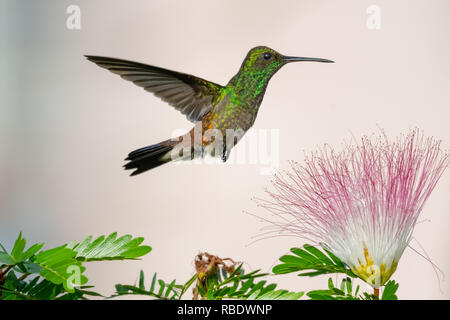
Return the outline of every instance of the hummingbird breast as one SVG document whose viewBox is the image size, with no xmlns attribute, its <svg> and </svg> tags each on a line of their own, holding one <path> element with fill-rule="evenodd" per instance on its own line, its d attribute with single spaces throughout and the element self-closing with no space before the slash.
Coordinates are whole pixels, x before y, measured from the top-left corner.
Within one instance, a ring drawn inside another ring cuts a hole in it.
<svg viewBox="0 0 450 320">
<path fill-rule="evenodd" d="M 246 103 L 235 97 L 232 98 L 231 94 L 227 94 L 222 100 L 218 102 L 205 120 L 210 128 L 222 130 L 225 135 L 225 130 L 243 130 L 245 133 L 254 123 L 257 115 L 258 107 L 257 103 Z"/>
<path fill-rule="evenodd" d="M 222 98 L 215 102 L 212 110 L 203 117 L 202 122 L 202 143 L 203 147 L 208 146 L 210 149 L 209 154 L 213 147 L 214 156 L 221 156 L 223 161 L 226 161 L 232 149 L 254 123 L 256 118 L 259 105 L 260 102 L 244 103 L 239 99 L 228 92 Z M 217 134 L 221 135 L 219 138 Z"/>
</svg>

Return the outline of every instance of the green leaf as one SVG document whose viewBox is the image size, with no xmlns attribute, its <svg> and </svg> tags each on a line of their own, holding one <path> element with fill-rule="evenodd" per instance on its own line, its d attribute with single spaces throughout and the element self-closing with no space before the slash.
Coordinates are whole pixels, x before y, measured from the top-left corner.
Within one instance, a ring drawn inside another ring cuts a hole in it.
<svg viewBox="0 0 450 320">
<path fill-rule="evenodd" d="M 307 295 L 312 300 L 336 300 L 338 299 L 333 296 L 333 292 L 330 290 L 315 290 L 308 292 Z"/>
<path fill-rule="evenodd" d="M 360 287 L 361 286 L 357 285 L 354 295 L 354 296 L 358 296 L 359 291 Z"/>
<path fill-rule="evenodd" d="M 328 288 L 331 290 L 335 289 L 334 288 L 334 286 L 333 282 L 331 278 L 329 278 L 328 281 Z"/>
<path fill-rule="evenodd" d="M 149 291 L 152 292 L 154 291 L 156 282 L 157 273 L 155 272 L 153 276 L 151 286 Z"/>
<path fill-rule="evenodd" d="M 318 262 L 316 261 L 321 260 L 306 251 L 298 248 L 291 248 L 291 252 L 300 257 L 302 261 L 309 263 L 307 264 L 313 264 Z"/>
<path fill-rule="evenodd" d="M 21 257 L 26 244 L 26 240 L 22 237 L 22 233 L 20 231 L 19 235 L 14 244 L 14 246 L 11 252 L 11 257 L 16 261 L 20 261 L 20 257 Z"/>
<path fill-rule="evenodd" d="M 139 288 L 141 289 L 145 289 L 144 280 L 144 274 L 143 270 L 140 271 L 139 284 Z"/>
<path fill-rule="evenodd" d="M 29 249 L 24 252 L 20 258 L 21 261 L 25 261 L 27 260 L 36 254 L 44 245 L 44 243 L 40 243 L 42 244 L 35 244 L 29 248 Z"/>
<path fill-rule="evenodd" d="M 23 269 L 25 269 L 20 272 L 27 273 L 40 273 L 42 269 L 39 265 L 33 262 L 24 262 L 18 265 L 19 266 L 23 267 Z"/>
<path fill-rule="evenodd" d="M 279 259 L 282 263 L 275 266 L 272 270 L 273 273 L 278 274 L 283 274 L 302 271 L 306 271 L 308 272 L 299 273 L 298 276 L 308 276 L 312 277 L 324 274 L 337 273 L 343 273 L 351 277 L 356 277 L 353 273 L 345 264 L 329 251 L 325 249 L 320 250 L 313 246 L 306 244 L 301 248 L 292 248 L 291 251 L 293 255 L 284 255 Z"/>
<path fill-rule="evenodd" d="M 85 268 L 81 263 L 87 261 L 135 259 L 151 251 L 151 247 L 140 244 L 145 240 L 141 237 L 133 238 L 128 234 L 117 239 L 117 233 L 112 233 L 108 237 L 102 236 L 92 241 L 92 236 L 86 238 L 80 243 L 72 243 L 48 250 L 40 251 L 44 244 L 35 244 L 26 249 L 26 240 L 20 232 L 9 255 L 2 245 L 0 255 L 0 267 L 12 266 L 0 285 L 0 299 L 39 299 L 62 300 L 84 299 L 88 296 L 102 296 L 96 292 L 87 290 L 91 286 L 80 286 L 88 281 L 83 274 Z M 162 282 L 168 296 L 173 292 L 179 290 L 175 283 L 169 288 Z M 144 275 L 141 271 L 139 282 L 140 287 L 144 287 Z M 30 281 L 24 280 L 33 274 L 39 274 Z M 19 278 L 16 274 L 21 274 Z"/>
<path fill-rule="evenodd" d="M 163 280 L 157 279 L 157 275 L 158 274 L 154 273 L 149 291 L 145 289 L 144 278 L 144 272 L 141 270 L 139 278 L 139 287 L 129 285 L 115 284 L 116 292 L 109 298 L 126 295 L 143 295 L 153 297 L 160 300 L 170 300 L 179 299 L 180 295 L 179 290 L 184 286 L 176 285 L 176 281 L 174 279 L 170 284 L 166 284 Z M 158 291 L 156 291 L 156 283 L 158 283 L 159 287 Z"/>
<path fill-rule="evenodd" d="M 361 296 L 363 300 L 379 300 L 379 297 L 375 296 L 377 295 L 366 293 L 368 292 L 364 292 Z"/>
<path fill-rule="evenodd" d="M 73 285 L 80 285 L 87 282 L 87 278 L 81 274 L 86 270 L 76 258 L 75 260 L 76 252 L 64 245 L 59 247 L 39 252 L 34 258 L 33 262 L 42 268 L 40 273 L 42 277 L 55 284 L 62 284 L 67 291 L 73 293 L 74 291 Z"/>
<path fill-rule="evenodd" d="M 301 292 L 290 292 L 286 290 L 280 290 L 271 290 L 264 292 L 266 293 L 261 294 L 261 290 L 256 291 L 252 295 L 248 297 L 248 300 L 296 300 L 300 299 L 303 295 L 305 293 Z"/>
<path fill-rule="evenodd" d="M 313 300 L 379 300 L 379 298 L 373 294 L 365 292 L 358 295 L 360 286 L 358 284 L 354 293 L 352 291 L 352 279 L 348 277 L 341 280 L 340 289 L 336 288 L 331 278 L 328 279 L 328 290 L 314 290 L 307 293 L 308 297 Z M 398 283 L 395 287 L 394 283 L 388 284 L 386 287 L 388 288 L 386 293 L 387 297 L 394 299 L 391 295 L 393 293 L 398 289 Z M 396 297 L 394 293 L 395 299 Z M 384 291 L 383 294 L 384 297 Z"/>
<path fill-rule="evenodd" d="M 398 300 L 398 298 L 396 294 L 397 289 L 398 291 L 399 284 L 394 281 L 395 280 L 390 280 L 385 286 L 381 299 L 382 300 Z"/>
<path fill-rule="evenodd" d="M 326 249 L 324 249 L 324 250 L 331 258 L 335 264 L 343 268 L 347 267 L 346 266 L 344 262 L 343 262 L 330 251 Z"/>
<path fill-rule="evenodd" d="M 332 264 L 332 260 L 330 260 L 330 258 L 321 251 L 315 247 L 311 245 L 307 244 L 303 245 L 304 249 L 314 255 L 318 260 L 323 262 L 325 265 L 330 264 Z"/>
<path fill-rule="evenodd" d="M 88 262 L 91 261 L 114 260 L 135 259 L 144 255 L 151 251 L 151 246 L 140 245 L 144 240 L 141 236 L 133 239 L 131 235 L 125 235 L 117 239 L 117 233 L 113 233 L 108 236 L 109 237 L 101 236 L 91 242 L 92 236 L 88 237 L 78 244 L 71 243 L 66 247 L 73 249 L 76 253 L 76 260 Z"/>
<path fill-rule="evenodd" d="M 83 299 L 85 295 L 98 296 L 102 296 L 99 294 L 94 292 L 81 289 L 75 289 L 73 293 L 68 293 L 64 288 L 62 284 L 56 284 L 41 277 L 37 276 L 28 282 L 17 279 L 12 273 L 6 280 L 3 287 L 1 288 L 2 292 L 1 300 L 68 300 Z"/>
<path fill-rule="evenodd" d="M 160 296 L 162 296 L 165 288 L 165 282 L 162 280 L 158 280 L 158 282 L 160 286 L 160 288 L 158 294 Z"/>
<path fill-rule="evenodd" d="M 259 269 L 245 274 L 241 263 L 229 274 L 225 278 L 224 276 L 220 277 L 224 281 L 217 281 L 218 278 L 211 275 L 208 279 L 208 287 L 206 292 L 199 291 L 199 292 L 203 299 L 212 300 L 232 299 L 251 300 L 288 299 L 299 299 L 303 294 L 303 292 L 290 292 L 286 290 L 276 290 L 276 284 L 270 284 L 266 285 L 266 281 L 260 281 L 255 284 L 255 279 L 266 276 L 266 273 L 261 273 Z M 222 273 L 222 271 L 218 269 L 218 273 Z"/>
<path fill-rule="evenodd" d="M 54 300 L 87 300 L 86 296 L 102 297 L 104 296 L 96 292 L 87 290 L 81 289 L 76 288 L 74 293 L 66 293 L 55 298 L 57 299 Z"/>
<path fill-rule="evenodd" d="M 16 265 L 29 259 L 30 258 L 43 247 L 44 243 L 38 244 L 33 245 L 24 252 L 26 244 L 26 239 L 22 237 L 22 233 L 20 233 L 14 244 L 14 245 L 10 255 L 5 251 L 0 251 L 0 262 L 9 265 Z"/>
<path fill-rule="evenodd" d="M 181 287 L 180 296 L 179 294 L 180 298 L 181 298 L 185 292 L 189 289 L 194 282 L 196 279 L 197 281 L 197 274 L 195 274 Z"/>
<path fill-rule="evenodd" d="M 14 259 L 7 253 L 5 252 L 0 252 L 0 263 L 2 263 L 8 265 L 14 265 L 15 263 Z"/>
<path fill-rule="evenodd" d="M 169 285 L 168 287 L 167 285 L 167 289 L 165 294 L 165 298 L 168 298 L 170 293 L 171 293 L 175 284 L 175 280 L 173 280 Z"/>
<path fill-rule="evenodd" d="M 348 294 L 352 294 L 352 282 L 350 278 L 347 278 L 342 281 L 343 285 L 345 281 L 346 287 L 346 289 Z M 344 290 L 343 288 L 342 290 Z"/>
</svg>

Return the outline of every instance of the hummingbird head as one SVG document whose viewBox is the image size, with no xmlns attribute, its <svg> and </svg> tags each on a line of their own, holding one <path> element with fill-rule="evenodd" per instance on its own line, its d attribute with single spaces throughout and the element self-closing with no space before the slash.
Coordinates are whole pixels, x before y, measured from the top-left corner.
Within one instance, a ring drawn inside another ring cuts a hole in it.
<svg viewBox="0 0 450 320">
<path fill-rule="evenodd" d="M 285 56 L 270 48 L 265 46 L 259 46 L 251 49 L 248 53 L 242 64 L 238 74 L 229 82 L 252 87 L 252 83 L 264 89 L 270 79 L 281 67 L 290 62 L 303 61 L 308 61 L 330 63 L 335 62 L 327 59 L 302 57 Z"/>
<path fill-rule="evenodd" d="M 272 49 L 268 47 L 263 46 L 259 46 L 251 49 L 248 53 L 241 67 L 242 71 L 261 73 L 272 74 L 272 75 L 287 63 L 299 61 L 308 61 L 330 63 L 335 62 L 327 59 L 317 58 L 299 57 L 285 56 Z"/>
</svg>

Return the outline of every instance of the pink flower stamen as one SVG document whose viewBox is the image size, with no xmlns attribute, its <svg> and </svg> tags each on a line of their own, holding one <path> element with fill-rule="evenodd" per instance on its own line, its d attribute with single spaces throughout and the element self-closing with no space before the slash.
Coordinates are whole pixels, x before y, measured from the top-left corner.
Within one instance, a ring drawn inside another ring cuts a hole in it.
<svg viewBox="0 0 450 320">
<path fill-rule="evenodd" d="M 306 157 L 304 165 L 291 161 L 291 170 L 283 174 L 276 174 L 272 183 L 274 190 L 266 190 L 271 200 L 257 199 L 258 203 L 275 215 L 279 219 L 269 221 L 272 226 L 272 232 L 278 235 L 294 235 L 324 246 L 348 265 L 356 274 L 376 288 L 385 283 L 393 273 L 404 250 L 410 241 L 414 227 L 426 201 L 449 163 L 449 153 L 441 151 L 440 142 L 430 137 L 426 138 L 417 128 L 391 142 L 384 132 L 376 138 L 363 137 L 359 143 L 345 144 L 341 152 L 336 152 L 327 145 Z"/>
</svg>

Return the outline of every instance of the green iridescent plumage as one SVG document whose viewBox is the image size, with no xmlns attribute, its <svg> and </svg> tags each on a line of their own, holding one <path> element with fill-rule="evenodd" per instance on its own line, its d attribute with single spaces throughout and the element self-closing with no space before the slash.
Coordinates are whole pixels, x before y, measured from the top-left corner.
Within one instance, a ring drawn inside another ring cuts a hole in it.
<svg viewBox="0 0 450 320">
<path fill-rule="evenodd" d="M 290 62 L 301 61 L 333 62 L 325 59 L 292 57 L 284 56 L 272 49 L 262 46 L 253 48 L 249 51 L 238 72 L 225 87 L 191 75 L 126 60 L 96 56 L 85 56 L 92 62 L 115 73 L 154 94 L 177 109 L 194 123 L 201 122 L 202 136 L 206 136 L 206 132 L 213 130 L 221 132 L 224 138 L 219 147 L 223 149 L 220 155 L 225 162 L 233 146 L 225 146 L 226 130 L 246 132 L 254 123 L 267 86 L 270 79 L 281 67 Z M 173 150 L 180 142 L 188 140 L 192 141 L 192 149 L 194 149 L 194 128 L 189 133 L 176 139 L 171 139 L 133 151 L 126 157 L 129 162 L 125 165 L 125 169 L 135 169 L 132 175 L 138 174 L 173 160 L 172 155 Z M 202 147 L 220 144 L 219 140 L 203 138 Z M 183 158 L 184 159 L 192 159 L 193 153 Z"/>
</svg>

